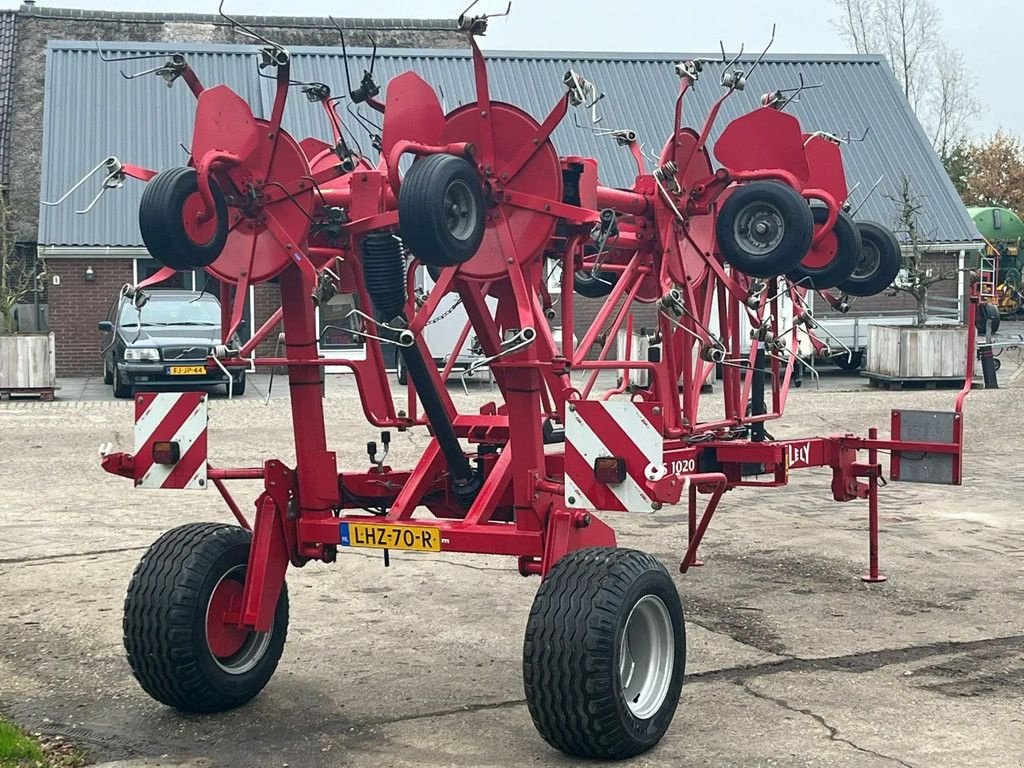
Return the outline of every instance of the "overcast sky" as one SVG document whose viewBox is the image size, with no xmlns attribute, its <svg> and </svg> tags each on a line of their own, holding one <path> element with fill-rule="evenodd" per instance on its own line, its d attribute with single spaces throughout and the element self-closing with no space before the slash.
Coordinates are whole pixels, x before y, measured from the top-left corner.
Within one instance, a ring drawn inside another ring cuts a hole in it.
<svg viewBox="0 0 1024 768">
<path fill-rule="evenodd" d="M 827 53 L 847 50 L 829 22 L 834 10 L 830 0 L 736 0 L 690 3 L 662 0 L 514 0 L 510 17 L 493 21 L 483 46 L 499 50 L 689 52 L 717 50 L 720 37 L 728 49 L 735 49 L 744 41 L 749 51 L 767 42 L 772 23 L 778 24 L 773 52 Z M 974 126 L 975 133 L 990 133 L 1000 126 L 1021 135 L 1024 130 L 1024 99 L 1013 55 L 1024 41 L 1024 3 L 1007 0 L 935 0 L 943 12 L 943 37 L 964 53 L 968 65 L 978 83 L 977 94 L 984 107 Z M 370 2 L 343 2 L 323 0 L 227 0 L 225 10 L 230 13 L 324 16 L 455 17 L 470 0 L 374 0 Z M 39 0 L 40 5 L 128 10 L 216 12 L 217 0 Z M 502 9 L 502 0 L 481 0 L 474 11 Z M 17 7 L 18 2 L 0 0 L 0 7 Z"/>
</svg>

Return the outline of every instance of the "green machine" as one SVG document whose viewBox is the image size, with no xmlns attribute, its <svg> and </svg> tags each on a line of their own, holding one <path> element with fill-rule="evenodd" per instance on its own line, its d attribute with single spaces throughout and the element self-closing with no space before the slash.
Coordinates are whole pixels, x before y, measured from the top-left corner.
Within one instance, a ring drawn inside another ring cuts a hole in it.
<svg viewBox="0 0 1024 768">
<path fill-rule="evenodd" d="M 1021 292 L 1022 286 L 1022 277 L 1021 270 L 1024 265 L 1024 222 L 1019 216 L 1009 209 L 997 207 L 971 207 L 968 211 L 987 243 L 985 255 L 998 258 L 998 274 L 995 281 L 998 306 L 1002 314 L 1009 315 L 1021 311 L 1024 297 Z"/>
</svg>

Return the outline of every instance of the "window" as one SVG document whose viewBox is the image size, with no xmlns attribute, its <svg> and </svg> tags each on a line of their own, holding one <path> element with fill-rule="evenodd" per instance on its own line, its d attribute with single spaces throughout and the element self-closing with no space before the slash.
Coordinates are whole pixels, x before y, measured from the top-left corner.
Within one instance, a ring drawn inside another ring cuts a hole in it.
<svg viewBox="0 0 1024 768">
<path fill-rule="evenodd" d="M 138 309 L 128 300 L 121 305 L 119 323 L 121 327 L 156 326 L 176 326 L 180 325 L 199 326 L 220 326 L 220 304 L 210 296 L 203 296 L 197 299 L 192 297 L 163 295 L 154 291 L 150 298 L 142 308 Z"/>
</svg>

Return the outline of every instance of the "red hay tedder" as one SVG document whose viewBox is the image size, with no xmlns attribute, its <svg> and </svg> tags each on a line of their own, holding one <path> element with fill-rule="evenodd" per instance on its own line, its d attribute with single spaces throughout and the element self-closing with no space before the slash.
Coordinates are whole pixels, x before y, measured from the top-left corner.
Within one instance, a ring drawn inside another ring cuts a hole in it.
<svg viewBox="0 0 1024 768">
<path fill-rule="evenodd" d="M 370 72 L 348 96 L 383 115 L 377 164 L 349 148 L 328 86 L 294 81 L 290 53 L 261 37 L 261 67 L 276 74 L 276 93 L 270 119 L 257 118 L 244 100 L 223 84 L 205 88 L 180 54 L 155 71 L 170 82 L 181 77 L 198 99 L 189 165 L 157 172 L 113 161 L 108 180 L 130 176 L 147 181 L 138 217 L 144 242 L 165 269 L 125 291 L 145 313 L 146 288 L 180 270 L 204 269 L 221 281 L 223 343 L 209 352 L 208 368 L 287 367 L 296 454 L 295 467 L 275 459 L 247 468 L 216 468 L 207 462 L 205 394 L 138 393 L 135 454 L 107 453 L 102 467 L 143 487 L 216 487 L 240 525 L 186 524 L 159 537 L 134 572 L 125 605 L 124 636 L 131 668 L 146 692 L 163 703 L 188 712 L 214 712 L 244 704 L 268 683 L 282 652 L 288 619 L 285 573 L 314 559 L 332 563 L 346 547 L 497 554 L 516 557 L 521 574 L 542 577 L 525 633 L 525 699 L 544 740 L 571 755 L 624 759 L 654 746 L 667 731 L 679 699 L 685 660 L 684 614 L 674 582 L 661 562 L 642 552 L 616 548 L 615 531 L 594 512 L 648 511 L 686 501 L 690 536 L 679 570 L 687 572 L 725 491 L 740 486 L 782 487 L 796 468 L 830 467 L 835 501 L 868 500 L 871 581 L 881 580 L 877 562 L 878 451 L 891 451 L 894 480 L 961 483 L 963 388 L 953 412 L 893 411 L 890 440 L 849 434 L 776 441 L 764 426 L 783 413 L 803 337 L 828 354 L 805 299 L 814 290 L 835 308 L 887 288 L 900 268 L 899 244 L 884 228 L 851 220 L 839 138 L 806 131 L 784 108 L 793 96 L 779 90 L 764 97 L 761 107 L 729 123 L 712 148 L 708 140 L 723 102 L 745 86 L 750 71 L 725 61 L 723 92 L 698 131 L 683 125 L 684 100 L 710 61 L 681 62 L 674 126 L 652 170 L 632 130 L 610 132 L 636 160 L 637 178 L 629 190 L 603 186 L 594 159 L 559 156 L 549 137 L 573 106 L 594 107 L 598 89 L 572 70 L 563 77 L 566 91 L 542 121 L 490 96 L 486 64 L 474 38 L 486 30 L 487 17 L 463 14 L 459 22 L 472 47 L 477 99 L 445 114 L 432 87 L 411 71 L 390 80 L 383 102 Z M 326 442 L 322 383 L 327 360 L 319 356 L 315 307 L 338 293 L 354 293 L 372 314 L 354 311 L 351 321 L 366 342 L 366 359 L 341 362 L 352 370 L 367 422 L 383 432 L 364 471 L 340 471 Z M 452 365 L 439 372 L 421 335 L 444 295 L 455 291 L 470 318 L 459 345 L 474 331 L 503 400 L 459 413 L 445 387 Z M 281 127 L 286 99 L 296 84 L 323 110 L 334 140 L 295 139 Z M 233 344 L 250 284 L 277 279 L 282 306 L 245 344 Z M 644 359 L 610 353 L 619 330 L 631 330 L 635 304 L 656 304 L 660 324 Z M 387 466 L 388 430 L 428 429 L 428 447 L 410 470 Z M 234 479 L 263 480 L 251 527 L 224 485 Z M 381 349 L 394 344 L 408 373 L 407 396 L 396 409 Z M 719 369 L 724 410 L 702 421 L 701 387 Z M 284 356 L 253 359 L 255 347 L 283 320 Z M 574 323 L 574 294 L 605 300 L 589 328 Z M 437 281 L 425 298 L 413 295 L 414 271 L 423 265 Z M 605 392 L 595 388 L 600 372 L 619 372 L 622 384 Z M 967 359 L 972 370 L 975 325 L 971 302 Z M 561 287 L 548 290 L 551 265 L 562 267 Z"/>
</svg>

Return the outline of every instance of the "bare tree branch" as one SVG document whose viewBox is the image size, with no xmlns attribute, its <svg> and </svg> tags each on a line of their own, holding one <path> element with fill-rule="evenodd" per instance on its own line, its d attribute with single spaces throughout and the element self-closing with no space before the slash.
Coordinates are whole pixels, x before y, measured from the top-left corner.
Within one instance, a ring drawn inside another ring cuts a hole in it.
<svg viewBox="0 0 1024 768">
<path fill-rule="evenodd" d="M 4 191 L 0 189 L 0 333 L 14 333 L 17 329 L 14 315 L 15 307 L 29 297 L 39 286 L 42 273 L 40 261 L 35 254 L 25 255 L 18 252 L 14 235 L 11 229 L 11 209 Z"/>
<path fill-rule="evenodd" d="M 934 147 L 944 157 L 965 135 L 981 106 L 974 95 L 975 82 L 968 70 L 963 55 L 946 45 L 941 38 L 941 13 L 936 0 L 832 0 L 839 16 L 831 21 L 841 37 L 858 53 L 879 53 L 886 56 L 903 93 L 931 139 Z"/>
</svg>

